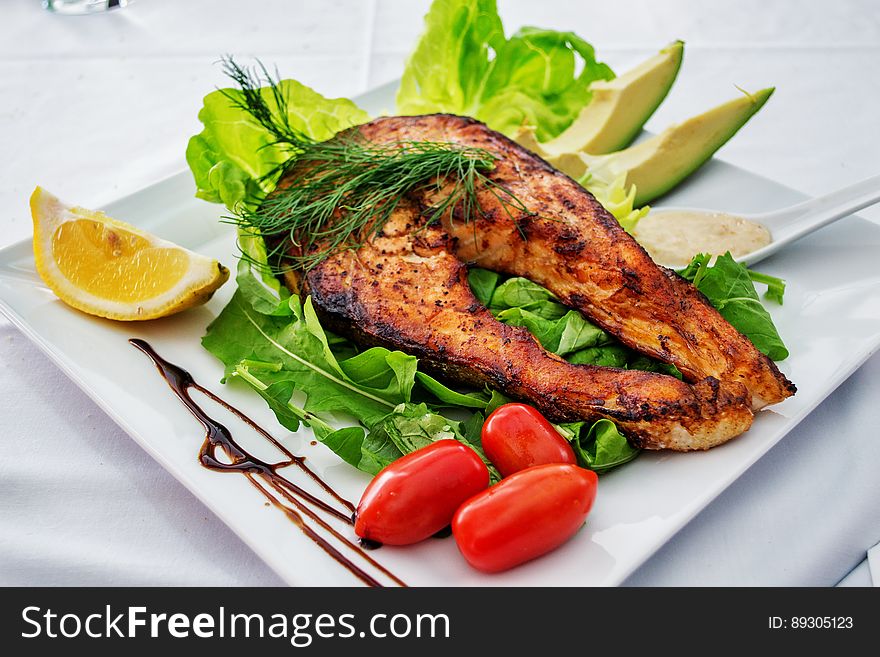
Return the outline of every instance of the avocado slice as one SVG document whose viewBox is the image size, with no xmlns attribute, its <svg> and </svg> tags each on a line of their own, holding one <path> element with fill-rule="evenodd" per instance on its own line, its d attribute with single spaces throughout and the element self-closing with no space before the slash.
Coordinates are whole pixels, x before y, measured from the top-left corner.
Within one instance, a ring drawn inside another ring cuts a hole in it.
<svg viewBox="0 0 880 657">
<path fill-rule="evenodd" d="M 677 40 L 649 59 L 615 79 L 596 81 L 591 84 L 592 99 L 569 128 L 552 141 L 543 144 L 544 149 L 550 153 L 580 151 L 591 154 L 604 154 L 620 150 L 630 145 L 646 123 L 665 98 L 678 74 L 684 53 L 684 43 Z"/>
<path fill-rule="evenodd" d="M 668 94 L 680 68 L 684 51 L 684 43 L 677 40 L 652 57 L 615 79 L 596 81 L 589 86 L 593 97 L 576 119 L 563 133 L 548 142 L 538 143 L 533 128 L 522 127 L 514 139 L 519 143 L 547 159 L 578 151 L 593 154 L 604 154 L 622 149 L 631 144 L 643 126 Z"/>
<path fill-rule="evenodd" d="M 666 193 L 703 164 L 741 128 L 764 104 L 775 89 L 767 88 L 752 94 L 748 93 L 683 122 L 669 127 L 661 133 L 624 150 L 603 155 L 589 155 L 585 153 L 567 154 L 550 162 L 573 177 L 579 178 L 587 174 L 606 183 L 626 173 L 626 185 L 636 185 L 635 206 L 641 206 Z M 575 157 L 582 161 L 577 164 Z"/>
</svg>

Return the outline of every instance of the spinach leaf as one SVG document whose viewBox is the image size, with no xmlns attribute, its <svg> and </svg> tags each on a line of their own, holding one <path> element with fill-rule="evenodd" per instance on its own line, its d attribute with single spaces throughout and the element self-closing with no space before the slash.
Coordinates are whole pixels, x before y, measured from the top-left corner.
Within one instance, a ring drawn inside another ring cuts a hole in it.
<svg viewBox="0 0 880 657">
<path fill-rule="evenodd" d="M 631 350 L 619 343 L 600 347 L 590 347 L 574 352 L 567 357 L 568 361 L 574 364 L 581 365 L 591 365 L 609 367 L 626 368 L 632 354 Z"/>
<path fill-rule="evenodd" d="M 768 296 L 781 302 L 785 283 L 779 279 L 751 272 L 743 265 L 736 262 L 729 252 L 716 259 L 714 264 L 710 265 L 711 256 L 704 254 L 697 255 L 688 266 L 679 273 L 705 295 L 710 302 L 728 322 L 752 341 L 756 348 L 774 361 L 785 360 L 789 353 L 777 331 L 769 314 L 760 301 L 752 281 L 754 276 L 769 285 Z"/>
<path fill-rule="evenodd" d="M 554 351 L 559 355 L 565 356 L 587 347 L 594 347 L 613 343 L 613 338 L 603 330 L 584 319 L 583 315 L 579 311 L 571 310 L 559 321 L 561 328 L 559 343 Z"/>
<path fill-rule="evenodd" d="M 495 289 L 487 306 L 496 316 L 505 310 L 515 308 L 528 311 L 545 319 L 558 319 L 564 316 L 568 310 L 564 305 L 559 302 L 553 294 L 541 286 L 525 278 L 519 277 L 513 277 L 506 280 Z"/>
<path fill-rule="evenodd" d="M 607 419 L 601 419 L 591 424 L 584 422 L 564 424 L 559 427 L 574 449 L 579 465 L 601 473 L 623 464 L 633 459 L 641 451 L 637 448 L 633 447 L 619 431 L 613 422 Z"/>
<path fill-rule="evenodd" d="M 485 306 L 489 305 L 493 294 L 499 283 L 500 275 L 496 272 L 479 268 L 471 268 L 468 273 L 468 281 L 471 289 L 479 302 Z"/>
<path fill-rule="evenodd" d="M 673 375 L 680 379 L 682 374 L 675 367 L 642 355 L 624 346 L 603 330 L 586 320 L 580 312 L 567 308 L 547 289 L 527 279 L 520 277 L 509 278 L 498 284 L 497 274 L 491 280 L 495 287 L 487 305 L 497 319 L 509 325 L 526 327 L 545 349 L 563 357 L 571 363 L 637 369 Z M 469 279 L 481 283 L 485 280 L 482 269 L 471 269 Z"/>
</svg>

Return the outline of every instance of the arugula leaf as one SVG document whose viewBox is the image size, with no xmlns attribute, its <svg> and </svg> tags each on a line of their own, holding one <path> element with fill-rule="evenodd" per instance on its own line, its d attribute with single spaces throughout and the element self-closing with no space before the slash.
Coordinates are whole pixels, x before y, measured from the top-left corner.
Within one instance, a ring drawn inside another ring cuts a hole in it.
<svg viewBox="0 0 880 657">
<path fill-rule="evenodd" d="M 278 363 L 281 367 L 276 371 L 251 372 L 257 379 L 268 385 L 284 380 L 290 381 L 294 387 L 308 396 L 303 410 L 313 413 L 340 412 L 353 415 L 366 424 L 371 424 L 387 414 L 399 401 L 394 396 L 398 391 L 395 357 L 387 349 L 373 348 L 355 358 L 376 360 L 370 369 L 350 367 L 350 374 L 333 358 L 327 358 L 323 342 L 312 333 L 300 317 L 281 318 L 259 314 L 245 301 L 242 291 L 238 290 L 219 316 L 210 324 L 202 342 L 204 347 L 225 363 L 228 373 L 245 360 Z M 376 378 L 376 368 L 387 368 L 385 379 Z"/>
<path fill-rule="evenodd" d="M 383 467 L 402 455 L 391 450 L 385 451 L 366 441 L 364 429 L 358 426 L 343 428 L 323 436 L 316 433 L 316 437 L 327 447 L 349 464 L 359 469 L 374 475 Z"/>
<path fill-rule="evenodd" d="M 590 83 L 600 79 L 610 79 L 615 76 L 609 67 L 596 61 L 592 46 L 573 33 L 527 27 L 506 39 L 494 0 L 435 0 L 425 18 L 425 30 L 407 62 L 397 94 L 397 110 L 402 114 L 446 112 L 477 117 L 495 129 L 512 136 L 523 123 L 535 126 L 539 140 L 545 141 L 560 134 L 578 115 L 591 98 Z"/>
<path fill-rule="evenodd" d="M 418 370 L 416 357 L 378 347 L 351 354 L 348 342 L 323 330 L 309 297 L 303 302 L 279 288 L 279 297 L 274 296 L 275 288 L 271 281 L 263 281 L 260 263 L 265 263 L 265 250 L 259 237 L 246 234 L 248 253 L 255 258 L 255 266 L 239 267 L 239 288 L 228 305 L 209 326 L 202 344 L 226 365 L 227 378 L 244 381 L 263 397 L 282 425 L 294 432 L 304 423 L 312 428 L 317 438 L 347 462 L 373 475 L 398 457 L 436 440 L 452 437 L 469 445 L 488 463 L 478 441 L 483 415 L 477 411 L 470 417 L 469 431 L 478 422 L 476 438 L 463 435 L 460 423 L 441 416 L 425 403 L 410 403 L 416 386 L 431 397 L 432 406 L 443 405 L 483 410 L 501 398 L 486 392 L 459 393 Z M 336 429 L 318 414 L 339 413 L 355 418 L 361 426 Z"/>
<path fill-rule="evenodd" d="M 753 277 L 769 284 L 768 296 L 781 302 L 784 284 L 780 279 L 750 272 L 745 266 L 736 262 L 729 252 L 716 259 L 714 264 L 710 266 L 711 256 L 707 254 L 698 254 L 687 267 L 679 273 L 699 290 L 731 325 L 752 341 L 756 348 L 774 361 L 785 360 L 789 353 L 777 331 L 769 314 L 760 301 L 752 281 Z"/>
<path fill-rule="evenodd" d="M 464 393 L 451 389 L 424 372 L 418 371 L 415 374 L 416 382 L 427 391 L 435 398 L 444 404 L 454 407 L 474 408 L 484 410 L 489 402 L 487 393 L 476 391 Z"/>
<path fill-rule="evenodd" d="M 274 181 L 263 179 L 292 154 L 245 111 L 234 106 L 229 96 L 238 97 L 242 92 L 236 89 L 221 89 L 207 95 L 198 116 L 204 127 L 201 133 L 191 138 L 186 149 L 186 158 L 197 185 L 196 196 L 211 202 L 223 203 L 231 212 L 260 199 L 274 187 Z M 341 130 L 368 121 L 370 116 L 347 98 L 328 99 L 306 86 L 294 80 L 284 80 L 279 83 L 279 92 L 287 98 L 288 118 L 291 127 L 317 140 L 327 140 Z M 260 92 L 268 106 L 274 111 L 278 109 L 271 88 L 263 87 Z"/>
<path fill-rule="evenodd" d="M 479 445 L 481 452 L 482 450 L 481 437 L 483 424 L 485 423 L 485 415 L 479 411 L 474 413 L 466 420 L 461 423 L 460 427 L 464 438 L 470 443 L 475 445 Z"/>
<path fill-rule="evenodd" d="M 237 267 L 236 283 L 243 295 L 257 312 L 268 315 L 279 316 L 290 316 L 293 312 L 289 304 L 290 293 L 272 273 L 268 267 L 261 264 L 267 262 L 266 248 L 263 239 L 253 231 L 248 229 L 238 228 L 238 245 L 244 257 L 240 258 Z"/>
<path fill-rule="evenodd" d="M 486 406 L 485 413 L 488 416 L 498 408 L 503 405 L 512 402 L 513 400 L 497 390 L 491 390 L 491 397 Z"/>
<path fill-rule="evenodd" d="M 501 477 L 497 470 L 485 455 L 479 441 L 465 435 L 461 422 L 451 420 L 434 412 L 425 404 L 409 404 L 405 403 L 398 406 L 380 422 L 376 424 L 365 438 L 361 448 L 362 458 L 358 468 L 373 473 L 372 468 L 380 469 L 398 457 L 412 452 L 440 440 L 451 439 L 461 442 L 474 450 L 488 467 L 491 481 L 499 481 Z M 482 427 L 482 418 L 480 414 L 479 423 Z"/>
<path fill-rule="evenodd" d="M 780 278 L 765 274 L 749 269 L 748 271 L 750 279 L 754 282 L 765 284 L 767 287 L 764 297 L 782 305 L 786 284 L 784 280 Z"/>
</svg>

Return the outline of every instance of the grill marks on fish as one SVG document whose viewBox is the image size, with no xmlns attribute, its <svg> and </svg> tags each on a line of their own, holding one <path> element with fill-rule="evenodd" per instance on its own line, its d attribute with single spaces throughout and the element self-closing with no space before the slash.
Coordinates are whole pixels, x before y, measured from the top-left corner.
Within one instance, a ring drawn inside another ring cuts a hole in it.
<svg viewBox="0 0 880 657">
<path fill-rule="evenodd" d="M 794 389 L 770 362 L 724 320 L 692 286 L 669 271 L 659 268 L 587 191 L 537 157 L 475 120 L 446 115 L 381 118 L 354 129 L 365 139 L 381 142 L 416 140 L 449 141 L 487 149 L 500 157 L 489 178 L 512 191 L 528 207 L 528 213 L 502 206 L 496 195 L 481 191 L 482 215 L 468 224 L 454 210 L 441 225 L 424 226 L 420 218 L 436 198 L 414 196 L 402 201 L 380 234 L 356 250 L 338 251 L 306 274 L 303 281 L 288 275 L 288 286 L 308 294 L 329 329 L 347 335 L 363 346 L 382 345 L 416 355 L 424 366 L 450 380 L 471 385 L 489 385 L 510 396 L 530 402 L 555 422 L 612 418 L 636 445 L 653 449 L 707 449 L 747 430 L 753 418 L 751 406 L 781 400 Z M 543 349 L 527 330 L 499 323 L 474 297 L 467 283 L 468 263 L 532 279 L 633 348 L 678 366 L 692 384 L 662 374 L 571 364 Z M 308 172 L 288 171 L 281 188 Z"/>
<path fill-rule="evenodd" d="M 450 239 L 441 227 L 430 227 L 416 233 L 394 234 L 420 210 L 410 203 L 397 209 L 382 235 L 357 250 L 336 253 L 306 275 L 307 289 L 326 327 L 349 336 L 363 346 L 384 346 L 403 350 L 420 358 L 420 365 L 446 379 L 480 387 L 488 385 L 513 397 L 531 402 L 553 421 L 612 419 L 637 444 L 651 448 L 703 449 L 747 429 L 752 419 L 745 389 L 739 387 L 734 393 L 709 381 L 693 387 L 672 377 L 652 373 L 571 364 L 544 349 L 526 329 L 503 324 L 478 302 L 467 283 L 467 267 L 451 251 Z"/>
</svg>

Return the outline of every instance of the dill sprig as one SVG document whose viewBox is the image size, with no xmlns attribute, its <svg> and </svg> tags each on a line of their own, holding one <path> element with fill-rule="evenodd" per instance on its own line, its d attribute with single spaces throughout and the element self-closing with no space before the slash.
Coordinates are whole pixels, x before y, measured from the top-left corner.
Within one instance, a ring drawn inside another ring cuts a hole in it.
<svg viewBox="0 0 880 657">
<path fill-rule="evenodd" d="M 379 144 L 360 139 L 356 132 L 344 132 L 327 141 L 317 141 L 290 126 L 286 97 L 278 80 L 259 62 L 259 69 L 247 70 L 226 57 L 223 71 L 240 86 L 240 93 L 224 92 L 235 106 L 245 111 L 274 137 L 272 144 L 284 149 L 290 157 L 263 177 L 274 182 L 294 165 L 301 175 L 260 202 L 243 206 L 231 220 L 241 226 L 258 230 L 270 246 L 270 260 L 284 260 L 287 266 L 308 270 L 338 250 L 358 247 L 380 232 L 401 201 L 411 193 L 421 199 L 437 198 L 436 203 L 421 213 L 427 226 L 448 214 L 467 223 L 483 212 L 478 197 L 478 191 L 486 190 L 495 196 L 512 218 L 511 207 L 525 213 L 529 212 L 512 192 L 490 180 L 484 173 L 494 168 L 496 156 L 483 149 L 436 141 L 407 141 Z M 261 88 L 264 84 L 268 87 L 274 109 L 267 101 Z M 288 248 L 292 242 L 298 253 L 290 253 Z"/>
</svg>

